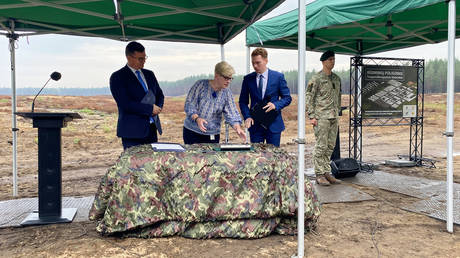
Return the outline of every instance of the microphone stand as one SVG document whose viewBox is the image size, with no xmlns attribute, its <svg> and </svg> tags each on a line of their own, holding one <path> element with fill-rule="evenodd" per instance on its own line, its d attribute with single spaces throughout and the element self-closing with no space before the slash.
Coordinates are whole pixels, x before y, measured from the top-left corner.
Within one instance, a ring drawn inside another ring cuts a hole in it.
<svg viewBox="0 0 460 258">
<path fill-rule="evenodd" d="M 46 82 L 44 85 L 35 96 L 33 100 L 32 105 L 31 111 L 33 114 L 34 110 L 34 103 L 36 99 L 41 92 L 51 79 L 55 80 L 56 81 L 60 79 L 61 78 L 61 74 L 57 72 L 53 72 L 50 76 L 50 77 Z"/>
</svg>

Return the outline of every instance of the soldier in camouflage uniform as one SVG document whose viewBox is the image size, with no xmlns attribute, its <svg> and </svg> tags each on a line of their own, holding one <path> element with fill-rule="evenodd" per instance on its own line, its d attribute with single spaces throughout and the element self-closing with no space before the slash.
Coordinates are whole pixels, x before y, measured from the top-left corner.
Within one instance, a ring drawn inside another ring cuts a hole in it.
<svg viewBox="0 0 460 258">
<path fill-rule="evenodd" d="M 323 69 L 312 77 L 307 86 L 306 95 L 306 110 L 310 122 L 313 126 L 316 142 L 313 154 L 313 161 L 317 183 L 321 185 L 328 185 L 341 182 L 331 175 L 330 160 L 331 155 L 335 146 L 338 129 L 338 118 L 341 105 L 341 81 L 339 76 L 332 72 L 335 62 L 335 55 L 333 51 L 329 50 L 322 54 L 320 61 L 322 61 Z"/>
</svg>

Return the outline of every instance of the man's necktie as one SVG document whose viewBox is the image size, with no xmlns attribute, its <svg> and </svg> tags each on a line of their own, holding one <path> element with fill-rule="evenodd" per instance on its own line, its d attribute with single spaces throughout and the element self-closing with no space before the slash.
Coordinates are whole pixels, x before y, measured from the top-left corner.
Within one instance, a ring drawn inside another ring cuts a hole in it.
<svg viewBox="0 0 460 258">
<path fill-rule="evenodd" d="M 160 135 L 162 134 L 162 130 L 160 120 L 159 122 L 159 118 L 156 114 L 156 116 L 150 116 L 150 123 L 155 123 L 155 124 Z M 148 92 L 148 88 L 141 76 L 139 70 L 136 70 L 135 72 L 139 81 L 143 87 L 145 92 L 147 93 Z"/>
<path fill-rule="evenodd" d="M 143 87 L 145 92 L 148 92 L 148 88 L 141 76 L 140 72 L 141 71 L 137 70 L 135 72 L 139 81 Z"/>
<path fill-rule="evenodd" d="M 259 78 L 258 90 L 261 97 L 263 99 L 263 75 L 260 75 Z"/>
</svg>

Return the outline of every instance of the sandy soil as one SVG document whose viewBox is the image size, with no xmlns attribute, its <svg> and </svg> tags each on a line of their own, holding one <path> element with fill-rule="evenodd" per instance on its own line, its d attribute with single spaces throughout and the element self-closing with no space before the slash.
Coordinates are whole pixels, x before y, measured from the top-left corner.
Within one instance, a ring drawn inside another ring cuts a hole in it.
<svg viewBox="0 0 460 258">
<path fill-rule="evenodd" d="M 309 257 L 460 257 L 460 227 L 454 226 L 455 234 L 445 232 L 445 222 L 402 210 L 398 207 L 414 200 L 414 198 L 369 187 L 353 186 L 375 197 L 375 201 L 323 204 L 318 230 L 305 236 L 305 254 Z M 297 252 L 297 238 L 293 236 L 272 236 L 255 240 L 218 239 L 204 241 L 177 237 L 153 239 L 122 239 L 101 237 L 96 233 L 94 222 L 84 222 L 36 227 L 0 229 L 0 257 L 52 256 L 61 257 L 109 256 L 132 257 L 139 256 L 162 257 L 289 257 Z M 116 106 L 111 96 L 81 97 L 39 96 L 35 105 L 37 111 L 72 111 L 80 113 L 84 119 L 72 121 L 62 132 L 62 164 L 63 172 L 62 183 L 64 196 L 87 196 L 95 194 L 100 178 L 116 160 L 122 151 L 121 142 L 116 136 Z M 446 161 L 445 156 L 446 140 L 441 133 L 445 131 L 446 95 L 439 94 L 425 96 L 425 109 L 423 151 L 424 157 L 436 160 L 436 168 L 418 167 L 403 169 L 379 166 L 380 170 L 388 172 L 440 180 L 446 180 Z M 377 164 L 387 159 L 396 159 L 397 154 L 409 154 L 409 126 L 392 127 L 363 127 L 363 160 Z M 19 198 L 37 197 L 37 132 L 28 120 L 18 117 L 18 156 Z M 9 96 L 0 96 L 0 189 L 0 200 L 12 199 L 12 167 L 11 102 Z M 162 115 L 164 134 L 159 141 L 182 142 L 183 97 L 168 97 Z M 297 145 L 292 142 L 297 136 L 297 103 L 295 98 L 293 102 L 283 113 L 287 128 L 282 137 L 282 148 L 297 153 Z M 348 111 L 340 120 L 342 156 L 348 156 Z M 311 127 L 306 125 L 306 168 L 311 167 L 311 153 L 314 141 Z M 32 96 L 18 98 L 18 111 L 29 111 Z M 454 156 L 454 181 L 460 184 L 460 155 Z M 460 124 L 460 104 L 456 104 L 454 128 L 458 131 Z M 231 129 L 230 141 L 239 142 L 235 134 Z M 460 138 L 454 137 L 454 145 L 460 147 Z M 459 103 L 460 93 L 454 99 Z M 343 96 L 345 103 L 349 96 Z M 459 149 L 454 147 L 454 151 L 458 153 Z"/>
</svg>

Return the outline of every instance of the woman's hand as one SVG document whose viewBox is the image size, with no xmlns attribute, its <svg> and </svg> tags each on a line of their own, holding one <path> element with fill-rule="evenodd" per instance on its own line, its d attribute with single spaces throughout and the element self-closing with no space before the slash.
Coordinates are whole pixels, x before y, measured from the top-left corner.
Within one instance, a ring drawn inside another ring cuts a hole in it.
<svg viewBox="0 0 460 258">
<path fill-rule="evenodd" d="M 199 128 L 202 132 L 206 132 L 207 130 L 208 129 L 204 126 L 208 123 L 204 118 L 198 117 L 199 118 L 195 118 L 197 119 L 195 120 Z"/>
<path fill-rule="evenodd" d="M 233 127 L 237 134 L 241 139 L 243 139 L 244 142 L 246 142 L 246 134 L 244 130 L 243 131 L 240 125 L 241 124 L 235 124 L 234 127 Z"/>
</svg>

